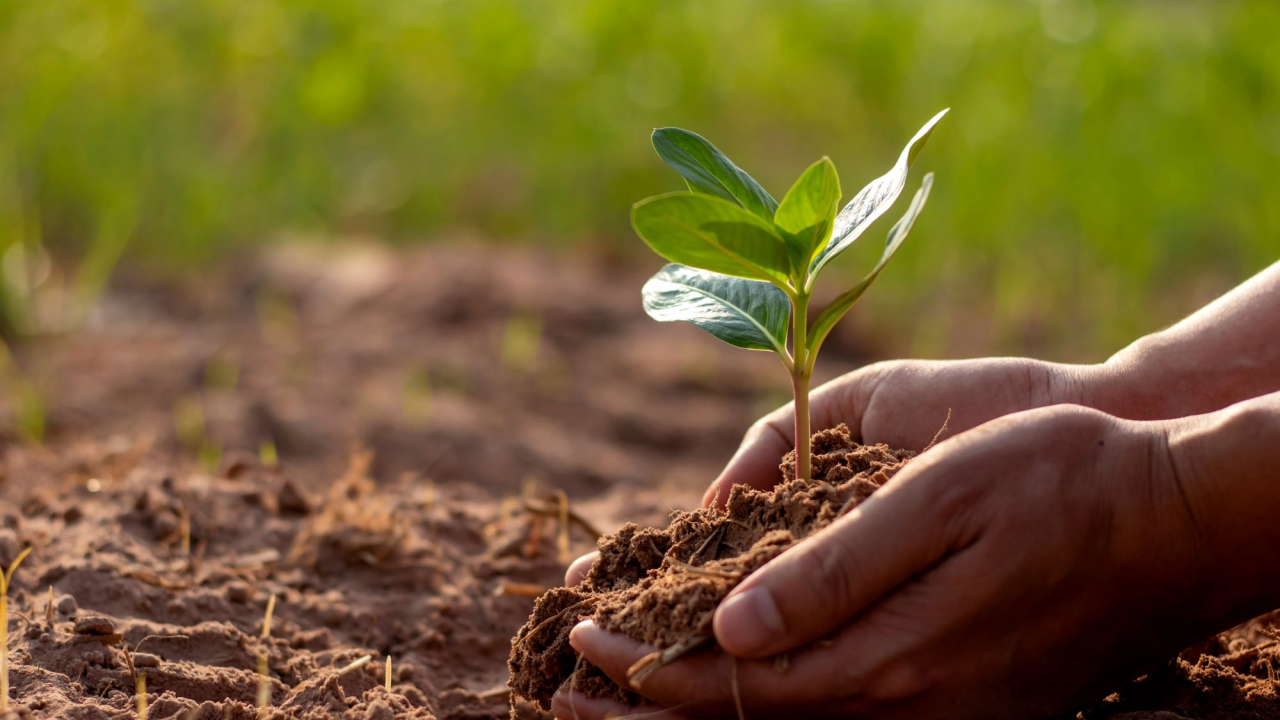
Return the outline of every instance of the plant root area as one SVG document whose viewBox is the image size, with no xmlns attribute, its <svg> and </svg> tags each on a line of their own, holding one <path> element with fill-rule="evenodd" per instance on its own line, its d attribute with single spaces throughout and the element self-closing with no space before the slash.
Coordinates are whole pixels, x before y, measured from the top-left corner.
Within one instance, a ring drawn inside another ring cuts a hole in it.
<svg viewBox="0 0 1280 720">
<path fill-rule="evenodd" d="M 704 508 L 674 513 L 665 528 L 642 528 L 630 522 L 599 542 L 600 557 L 578 587 L 553 589 L 539 598 L 532 615 L 513 641 L 510 686 L 517 695 L 547 709 L 552 695 L 563 686 L 591 697 L 606 697 L 638 705 L 639 696 L 617 684 L 569 646 L 568 633 L 579 621 L 590 618 L 601 628 L 623 633 L 658 649 L 631 668 L 630 680 L 641 687 L 647 674 L 691 652 L 717 652 L 711 627 L 715 609 L 744 577 L 867 499 L 914 455 L 882 445 L 865 446 L 854 443 L 844 425 L 812 435 L 814 483 L 795 481 L 794 452 L 782 459 L 783 483 L 767 493 L 738 486 L 732 490 L 725 510 Z M 1279 632 L 1280 613 L 1273 613 L 1202 643 L 1087 709 L 1062 716 L 1061 720 L 1216 720 L 1280 717 Z M 788 671 L 785 656 L 774 664 L 780 674 Z"/>
</svg>

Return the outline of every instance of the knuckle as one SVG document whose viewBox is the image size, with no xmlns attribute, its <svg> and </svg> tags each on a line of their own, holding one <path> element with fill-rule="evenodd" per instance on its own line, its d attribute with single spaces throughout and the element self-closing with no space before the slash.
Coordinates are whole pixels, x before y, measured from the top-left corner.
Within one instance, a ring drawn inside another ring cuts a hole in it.
<svg viewBox="0 0 1280 720">
<path fill-rule="evenodd" d="M 838 613 L 854 605 L 856 584 L 860 576 L 858 556 L 854 548 L 846 548 L 842 542 L 820 542 L 813 544 L 809 551 L 801 554 L 799 569 L 805 579 L 807 602 L 810 611 L 798 620 L 800 625 L 812 625 L 816 619 L 829 618 L 831 613 Z M 811 610 L 821 608 L 825 612 L 815 613 Z M 793 620 L 787 617 L 789 623 Z"/>
</svg>

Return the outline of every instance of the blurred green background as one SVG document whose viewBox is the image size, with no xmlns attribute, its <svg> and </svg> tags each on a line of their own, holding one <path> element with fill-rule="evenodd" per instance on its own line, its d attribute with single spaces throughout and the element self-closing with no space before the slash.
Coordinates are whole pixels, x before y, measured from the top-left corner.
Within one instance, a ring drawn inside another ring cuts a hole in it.
<svg viewBox="0 0 1280 720">
<path fill-rule="evenodd" d="M 341 0 L 0 0 L 0 242 L 5 258 L 4 303 L 13 307 L 38 277 L 43 247 L 60 263 L 79 264 L 75 291 L 91 297 L 120 258 L 177 273 L 245 248 L 294 236 L 333 239 L 361 236 L 413 244 L 462 235 L 566 247 L 607 246 L 637 263 L 662 264 L 630 233 L 627 208 L 642 197 L 681 186 L 648 146 L 652 127 L 676 124 L 703 133 L 779 197 L 803 167 L 829 154 L 841 172 L 846 198 L 889 167 L 905 140 L 938 109 L 953 108 L 917 163 L 908 195 L 924 169 L 938 174 L 933 197 L 910 242 L 853 318 L 860 330 L 888 338 L 891 351 L 931 356 L 1027 351 L 1058 359 L 1101 359 L 1140 332 L 1156 329 L 1275 259 L 1280 242 L 1280 2 L 1214 2 L 703 0 L 696 2 L 613 0 Z M 899 208 L 861 243 L 873 253 Z M 852 277 L 867 260 L 865 253 L 840 265 Z"/>
</svg>

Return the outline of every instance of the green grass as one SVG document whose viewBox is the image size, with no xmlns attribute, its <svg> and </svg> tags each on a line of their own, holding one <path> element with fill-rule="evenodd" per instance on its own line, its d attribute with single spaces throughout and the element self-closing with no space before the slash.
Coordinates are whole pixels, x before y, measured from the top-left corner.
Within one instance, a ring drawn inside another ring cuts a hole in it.
<svg viewBox="0 0 1280 720">
<path fill-rule="evenodd" d="M 645 138 L 652 127 L 678 125 L 708 136 L 777 195 L 812 159 L 829 153 L 855 189 L 886 167 L 913 130 L 939 107 L 953 107 L 947 126 L 918 162 L 938 176 L 930 211 L 856 323 L 876 332 L 902 317 L 892 349 L 924 354 L 1037 347 L 1060 358 L 1089 356 L 1174 318 L 1203 295 L 1272 261 L 1280 231 L 1280 59 L 1280 6 L 1271 0 L 1106 3 L 970 1 L 578 0 L 387 0 L 367 4 L 330 0 L 49 0 L 0 3 L 0 245 L 45 243 L 60 258 L 87 258 L 75 287 L 92 294 L 121 252 L 168 266 L 199 263 L 224 252 L 288 235 L 373 235 L 413 243 L 461 231 L 568 246 L 605 239 L 630 247 L 627 211 L 632 201 L 670 186 Z M 841 264 L 854 277 L 867 257 Z M 6 290 L 0 304 L 22 305 Z"/>
</svg>

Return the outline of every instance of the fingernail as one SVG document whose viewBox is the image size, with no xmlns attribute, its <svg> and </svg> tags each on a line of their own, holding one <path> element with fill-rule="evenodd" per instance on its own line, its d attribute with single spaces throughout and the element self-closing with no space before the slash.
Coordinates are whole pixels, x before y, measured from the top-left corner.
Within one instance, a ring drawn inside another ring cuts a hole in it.
<svg viewBox="0 0 1280 720">
<path fill-rule="evenodd" d="M 769 591 L 758 586 L 733 595 L 718 608 L 714 617 L 714 629 L 716 637 L 722 647 L 734 654 L 750 654 L 766 648 L 785 632 L 783 620 Z"/>
<path fill-rule="evenodd" d="M 588 619 L 580 622 L 572 628 L 569 634 L 569 641 L 571 646 L 578 652 L 584 651 L 580 645 L 583 635 L 590 632 L 595 626 L 592 620 Z"/>
</svg>

